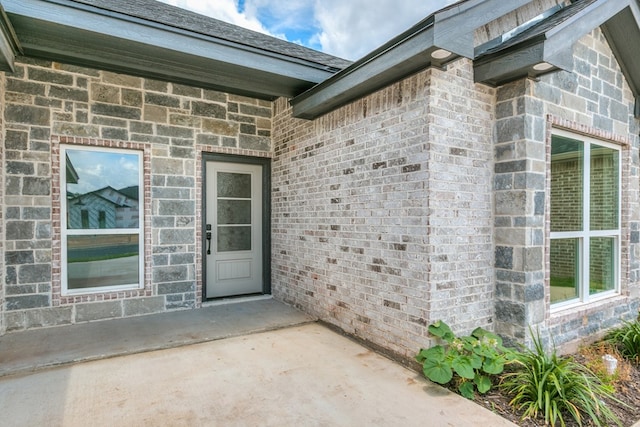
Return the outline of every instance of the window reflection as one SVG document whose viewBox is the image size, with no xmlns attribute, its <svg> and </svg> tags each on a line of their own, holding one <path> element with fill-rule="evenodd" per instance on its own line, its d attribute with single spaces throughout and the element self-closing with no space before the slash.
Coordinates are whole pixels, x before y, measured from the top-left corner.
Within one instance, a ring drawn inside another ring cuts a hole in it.
<svg viewBox="0 0 640 427">
<path fill-rule="evenodd" d="M 67 211 L 67 229 L 98 229 L 139 228 L 139 155 L 119 152 L 97 151 L 66 149 L 66 171 L 67 181 L 66 191 Z"/>
<path fill-rule="evenodd" d="M 87 288 L 135 284 L 139 283 L 139 242 L 137 234 L 125 234 L 123 235 L 95 235 L 73 236 L 68 237 L 67 251 L 68 281 L 67 285 L 69 290 Z"/>
</svg>

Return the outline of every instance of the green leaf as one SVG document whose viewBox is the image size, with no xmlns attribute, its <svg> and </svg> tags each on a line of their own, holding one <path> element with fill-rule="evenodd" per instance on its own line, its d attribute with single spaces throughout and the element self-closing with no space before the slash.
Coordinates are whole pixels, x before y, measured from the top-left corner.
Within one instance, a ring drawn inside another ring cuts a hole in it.
<svg viewBox="0 0 640 427">
<path fill-rule="evenodd" d="M 428 326 L 428 330 L 431 334 L 444 340 L 448 342 L 452 341 L 455 337 L 450 327 L 443 321 L 439 320 Z"/>
<path fill-rule="evenodd" d="M 445 360 L 445 352 L 444 348 L 440 345 L 436 345 L 427 349 L 422 349 L 419 353 L 416 358 L 419 358 L 423 360 L 418 360 L 421 364 L 425 360 L 429 359 L 438 360 Z"/>
<path fill-rule="evenodd" d="M 459 387 L 460 394 L 463 396 L 468 399 L 473 400 L 475 396 L 474 393 L 474 386 L 472 382 L 463 382 Z"/>
<path fill-rule="evenodd" d="M 496 375 L 502 373 L 504 369 L 504 360 L 499 357 L 497 358 L 486 358 L 483 364 L 483 371 L 489 374 Z"/>
<path fill-rule="evenodd" d="M 460 377 L 468 379 L 472 379 L 475 377 L 475 373 L 472 364 L 471 358 L 467 356 L 459 356 L 454 358 L 452 362 L 452 366 L 455 371 Z"/>
<path fill-rule="evenodd" d="M 418 362 L 422 364 L 429 356 L 430 353 L 429 352 L 430 349 L 426 349 L 422 348 L 419 352 L 415 357 L 415 358 Z"/>
<path fill-rule="evenodd" d="M 453 374 L 452 370 L 448 364 L 444 360 L 430 359 L 426 359 L 423 364 L 423 372 L 426 377 L 432 381 L 441 384 L 445 384 L 449 382 L 453 378 Z"/>
<path fill-rule="evenodd" d="M 490 390 L 490 389 L 492 385 L 490 378 L 486 376 L 482 375 L 478 375 L 474 378 L 474 382 L 477 388 L 479 393 L 483 394 Z"/>
<path fill-rule="evenodd" d="M 471 366 L 475 369 L 480 369 L 482 368 L 483 360 L 479 355 L 475 354 L 471 354 L 470 356 L 471 362 Z"/>
<path fill-rule="evenodd" d="M 479 339 L 483 337 L 484 335 L 489 333 L 489 332 L 481 327 L 478 327 L 472 331 L 471 336 L 475 337 Z"/>
</svg>

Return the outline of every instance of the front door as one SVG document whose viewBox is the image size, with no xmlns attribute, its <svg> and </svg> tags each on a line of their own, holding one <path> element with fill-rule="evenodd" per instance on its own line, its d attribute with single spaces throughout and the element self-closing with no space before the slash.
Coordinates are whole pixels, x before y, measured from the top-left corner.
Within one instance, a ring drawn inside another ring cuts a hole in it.
<svg viewBox="0 0 640 427">
<path fill-rule="evenodd" d="M 263 177 L 263 166 L 259 164 L 234 163 L 206 161 L 206 187 L 205 238 L 206 298 L 214 298 L 264 293 L 263 266 Z"/>
</svg>

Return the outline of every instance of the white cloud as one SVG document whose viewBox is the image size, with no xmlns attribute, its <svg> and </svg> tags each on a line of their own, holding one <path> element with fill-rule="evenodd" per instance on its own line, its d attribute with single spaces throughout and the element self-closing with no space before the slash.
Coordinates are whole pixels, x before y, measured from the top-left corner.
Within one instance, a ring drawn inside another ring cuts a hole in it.
<svg viewBox="0 0 640 427">
<path fill-rule="evenodd" d="M 208 16 L 239 26 L 263 33 L 268 34 L 272 34 L 262 24 L 257 18 L 248 15 L 244 12 L 238 12 L 237 4 L 237 0 L 158 0 L 162 2 Z"/>
<path fill-rule="evenodd" d="M 80 150 L 68 149 L 66 152 L 78 175 L 79 179 L 77 184 L 68 184 L 69 191 L 82 194 L 94 191 L 109 186 L 118 189 L 138 185 L 139 177 L 139 172 L 138 157 L 133 154 L 127 154 L 115 152 L 92 150 Z"/>
<path fill-rule="evenodd" d="M 412 26 L 433 12 L 458 0 L 264 0 L 245 0 L 243 10 L 238 12 L 238 0 L 161 0 L 161 1 L 206 15 L 237 25 L 305 45 L 342 58 L 354 60 L 363 56 Z"/>
<path fill-rule="evenodd" d="M 315 16 L 319 23 L 321 30 L 318 37 L 323 51 L 341 57 L 354 60 L 360 58 L 409 28 L 435 11 L 457 0 L 379 0 L 375 1 L 367 0 L 316 0 L 315 7 Z"/>
</svg>

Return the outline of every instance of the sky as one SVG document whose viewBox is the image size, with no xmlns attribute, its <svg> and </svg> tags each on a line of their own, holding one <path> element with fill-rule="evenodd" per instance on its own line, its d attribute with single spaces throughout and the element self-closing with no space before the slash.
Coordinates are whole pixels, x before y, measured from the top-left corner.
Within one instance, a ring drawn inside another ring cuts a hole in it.
<svg viewBox="0 0 640 427">
<path fill-rule="evenodd" d="M 118 189 L 139 185 L 139 164 L 137 155 L 114 151 L 82 150 L 67 149 L 66 153 L 78 175 L 78 184 L 68 184 L 67 190 L 71 192 L 83 194 L 109 186 Z"/>
<path fill-rule="evenodd" d="M 437 10 L 456 2 L 456 0 L 159 0 L 165 3 L 183 8 L 249 29 L 267 34 L 320 51 L 349 60 L 357 60 Z"/>
</svg>

